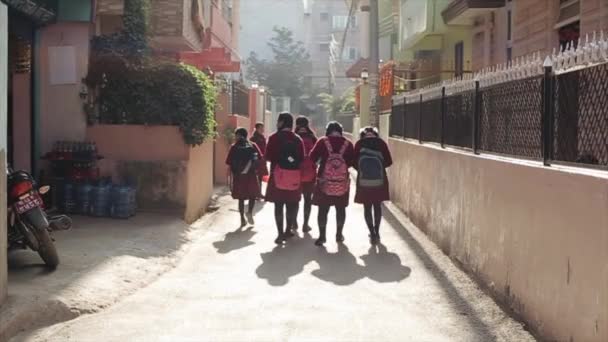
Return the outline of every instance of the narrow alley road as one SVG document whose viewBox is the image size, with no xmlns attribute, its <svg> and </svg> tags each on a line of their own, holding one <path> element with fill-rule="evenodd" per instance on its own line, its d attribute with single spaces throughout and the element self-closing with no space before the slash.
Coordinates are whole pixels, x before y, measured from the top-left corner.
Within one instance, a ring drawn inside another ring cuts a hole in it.
<svg viewBox="0 0 608 342">
<path fill-rule="evenodd" d="M 220 210 L 206 235 L 198 241 L 178 266 L 151 285 L 103 312 L 19 336 L 14 341 L 338 341 L 533 341 L 532 337 L 517 323 L 504 314 L 492 300 L 483 293 L 414 227 L 408 224 L 403 228 L 394 217 L 383 221 L 383 245 L 375 249 L 369 247 L 361 206 L 349 205 L 345 232 L 346 243 L 339 247 L 331 238 L 325 248 L 314 247 L 312 236 L 300 234 L 283 247 L 276 247 L 273 242 L 275 235 L 271 204 L 266 204 L 256 213 L 256 228 L 237 229 L 239 220 L 235 202 L 222 197 Z M 336 226 L 330 225 L 329 236 L 333 236 Z"/>
</svg>

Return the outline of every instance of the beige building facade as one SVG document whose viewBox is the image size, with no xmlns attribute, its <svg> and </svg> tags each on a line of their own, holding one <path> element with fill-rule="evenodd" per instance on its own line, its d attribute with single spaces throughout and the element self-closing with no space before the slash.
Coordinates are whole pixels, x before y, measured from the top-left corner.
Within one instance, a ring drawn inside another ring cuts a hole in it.
<svg viewBox="0 0 608 342">
<path fill-rule="evenodd" d="M 583 41 L 588 37 L 592 40 L 594 32 L 599 36 L 601 30 L 608 30 L 608 1 L 604 0 L 505 0 L 501 1 L 487 1 L 493 3 L 494 8 L 490 11 L 476 12 L 470 9 L 462 11 L 462 16 L 466 17 L 469 25 L 473 26 L 473 69 L 477 70 L 494 65 L 507 63 L 516 58 L 536 53 L 547 55 L 564 48 L 571 44 L 576 46 L 579 39 Z M 474 1 L 454 1 L 454 3 L 463 2 L 476 2 Z"/>
</svg>

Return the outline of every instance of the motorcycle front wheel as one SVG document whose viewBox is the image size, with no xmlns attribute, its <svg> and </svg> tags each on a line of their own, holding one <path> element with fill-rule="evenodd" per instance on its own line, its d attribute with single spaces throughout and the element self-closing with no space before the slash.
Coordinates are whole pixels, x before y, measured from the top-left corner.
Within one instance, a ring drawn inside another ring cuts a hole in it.
<svg viewBox="0 0 608 342">
<path fill-rule="evenodd" d="M 49 224 L 41 208 L 35 208 L 24 214 L 24 218 L 27 224 L 32 228 L 32 232 L 38 241 L 38 253 L 45 263 L 48 268 L 55 269 L 59 264 L 59 259 L 57 251 L 48 231 Z"/>
</svg>

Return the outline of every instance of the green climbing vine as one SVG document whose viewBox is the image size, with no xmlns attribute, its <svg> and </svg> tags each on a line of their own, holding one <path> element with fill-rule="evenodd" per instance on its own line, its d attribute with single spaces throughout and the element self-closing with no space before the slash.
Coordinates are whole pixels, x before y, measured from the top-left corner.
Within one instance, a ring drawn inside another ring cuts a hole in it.
<svg viewBox="0 0 608 342">
<path fill-rule="evenodd" d="M 200 145 L 208 138 L 214 136 L 216 128 L 214 116 L 217 95 L 214 82 L 204 73 L 194 67 L 169 60 L 151 57 L 148 42 L 148 26 L 149 0 L 125 0 L 124 9 L 124 30 L 116 34 L 94 37 L 91 43 L 93 52 L 86 81 L 89 87 L 95 90 L 95 105 L 85 104 L 88 114 L 90 123 L 114 124 L 173 125 L 180 127 L 185 143 L 191 145 Z"/>
</svg>

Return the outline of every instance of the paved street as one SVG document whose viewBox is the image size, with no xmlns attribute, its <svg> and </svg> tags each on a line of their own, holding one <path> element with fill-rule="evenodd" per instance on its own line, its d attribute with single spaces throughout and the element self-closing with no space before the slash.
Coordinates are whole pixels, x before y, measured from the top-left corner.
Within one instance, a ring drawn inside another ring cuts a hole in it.
<svg viewBox="0 0 608 342">
<path fill-rule="evenodd" d="M 351 205 L 348 210 L 345 245 L 339 247 L 331 238 L 325 248 L 314 247 L 313 236 L 300 234 L 283 247 L 276 247 L 273 242 L 275 235 L 271 204 L 266 204 L 256 215 L 257 225 L 253 228 L 237 229 L 239 220 L 235 202 L 222 197 L 220 212 L 211 223 L 210 231 L 198 240 L 175 268 L 150 285 L 104 311 L 16 337 L 16 341 L 335 341 L 526 341 L 534 339 L 519 324 L 508 317 L 436 248 L 415 228 L 408 224 L 404 228 L 392 217 L 383 222 L 383 246 L 369 248 L 361 206 Z M 332 237 L 336 227 L 331 224 L 328 237 Z"/>
</svg>

